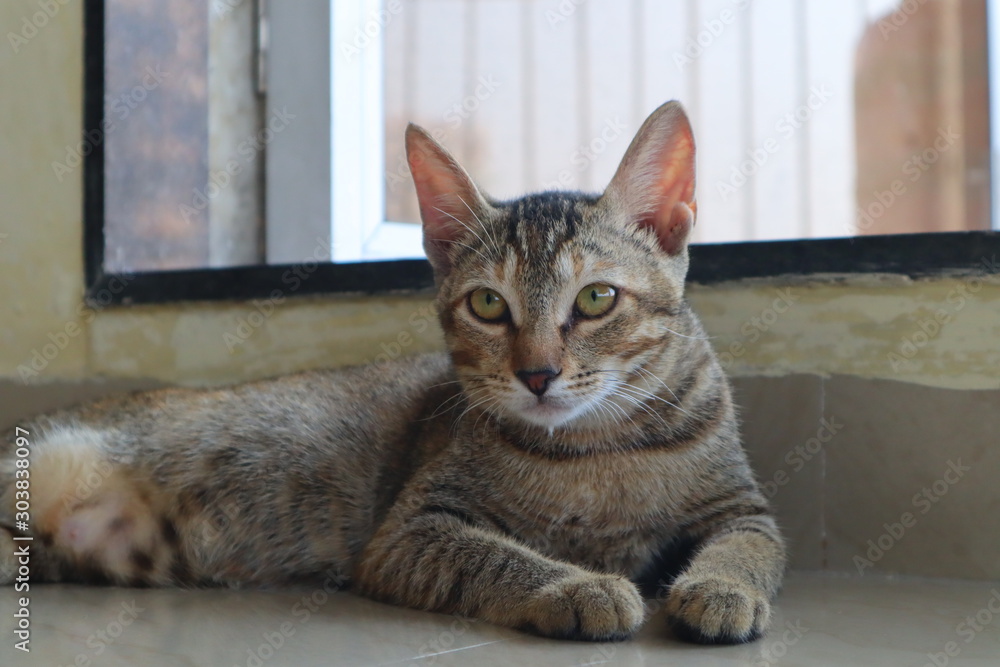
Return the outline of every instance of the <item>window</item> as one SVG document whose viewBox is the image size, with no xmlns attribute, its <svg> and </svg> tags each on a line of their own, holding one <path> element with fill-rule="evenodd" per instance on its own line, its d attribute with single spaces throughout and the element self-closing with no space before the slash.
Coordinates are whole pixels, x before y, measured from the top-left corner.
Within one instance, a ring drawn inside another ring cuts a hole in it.
<svg viewBox="0 0 1000 667">
<path fill-rule="evenodd" d="M 258 130 L 261 103 L 253 63 L 256 23 L 253 1 L 236 4 L 214 3 L 208 12 L 204 0 L 161 0 L 139 3 L 110 0 L 105 8 L 106 45 L 103 89 L 104 116 L 92 143 L 102 144 L 104 164 L 104 191 L 105 269 L 112 272 L 217 267 L 260 263 L 262 256 L 260 189 L 263 162 Z"/>
<path fill-rule="evenodd" d="M 399 24 L 403 8 L 402 1 L 354 0 L 345 1 L 314 0 L 270 6 L 268 20 L 268 101 L 272 115 L 293 115 L 284 134 L 268 145 L 267 218 L 267 263 L 290 263 L 317 256 L 337 262 L 351 262 L 424 257 L 419 226 L 387 220 L 384 193 L 386 128 L 383 42 L 387 27 Z M 394 128 L 401 136 L 405 123 Z"/>
<path fill-rule="evenodd" d="M 421 249 L 416 207 L 403 156 L 402 131 L 410 119 L 437 135 L 492 195 L 507 197 L 545 188 L 601 189 L 644 117 L 663 100 L 680 98 L 689 109 L 699 142 L 699 214 L 691 279 L 699 281 L 790 273 L 893 271 L 915 274 L 974 269 L 980 258 L 995 253 L 991 158 L 1000 148 L 991 126 L 990 95 L 1000 89 L 986 41 L 1000 32 L 993 0 L 859 0 L 853 3 L 786 0 L 311 0 L 283 3 L 255 0 L 107 0 L 87 4 L 86 202 L 88 284 L 92 293 L 117 274 L 129 275 L 122 301 L 249 297 L 266 295 L 428 289 L 432 281 Z"/>
</svg>

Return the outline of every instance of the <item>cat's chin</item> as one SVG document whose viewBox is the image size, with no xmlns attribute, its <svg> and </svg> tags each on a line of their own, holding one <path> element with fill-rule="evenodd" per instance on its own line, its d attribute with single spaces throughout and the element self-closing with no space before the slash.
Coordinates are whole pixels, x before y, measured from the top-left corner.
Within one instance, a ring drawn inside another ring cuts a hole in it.
<svg viewBox="0 0 1000 667">
<path fill-rule="evenodd" d="M 532 426 L 550 430 L 568 426 L 582 414 L 586 411 L 579 406 L 569 405 L 553 402 L 535 402 L 528 405 L 520 406 L 514 413 L 518 419 Z"/>
</svg>

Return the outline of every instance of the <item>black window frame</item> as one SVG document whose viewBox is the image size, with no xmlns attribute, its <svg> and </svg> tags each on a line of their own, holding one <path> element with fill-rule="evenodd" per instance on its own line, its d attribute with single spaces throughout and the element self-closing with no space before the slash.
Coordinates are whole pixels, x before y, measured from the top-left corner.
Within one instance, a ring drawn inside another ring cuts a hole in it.
<svg viewBox="0 0 1000 667">
<path fill-rule="evenodd" d="M 401 294 L 430 294 L 433 289 L 433 274 L 426 260 L 406 260 L 298 265 L 261 265 L 116 274 L 104 271 L 105 238 L 104 231 L 104 145 L 99 142 L 83 160 L 83 195 L 85 298 L 91 304 L 158 304 L 188 301 L 227 301 L 282 296 Z M 807 239 L 691 245 L 688 283 L 707 284 L 743 279 L 839 276 L 874 273 L 899 275 L 914 278 L 981 273 L 984 258 L 993 261 L 1000 253 L 1000 231 L 969 231 L 908 234 L 827 239 Z M 84 130 L 100 128 L 104 119 L 105 61 L 105 0 L 87 0 L 84 5 Z M 288 285 L 297 284 L 292 295 Z"/>
</svg>

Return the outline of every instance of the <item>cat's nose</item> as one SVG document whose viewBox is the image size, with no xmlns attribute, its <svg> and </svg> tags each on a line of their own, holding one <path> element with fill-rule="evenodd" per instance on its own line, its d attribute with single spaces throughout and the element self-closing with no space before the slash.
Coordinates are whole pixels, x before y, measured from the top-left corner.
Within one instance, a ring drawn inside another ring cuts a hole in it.
<svg viewBox="0 0 1000 667">
<path fill-rule="evenodd" d="M 542 396 L 547 390 L 551 380 L 558 376 L 562 370 L 555 370 L 548 368 L 543 369 L 531 370 L 521 370 L 516 372 L 517 377 L 526 385 L 531 392 L 538 396 Z"/>
</svg>

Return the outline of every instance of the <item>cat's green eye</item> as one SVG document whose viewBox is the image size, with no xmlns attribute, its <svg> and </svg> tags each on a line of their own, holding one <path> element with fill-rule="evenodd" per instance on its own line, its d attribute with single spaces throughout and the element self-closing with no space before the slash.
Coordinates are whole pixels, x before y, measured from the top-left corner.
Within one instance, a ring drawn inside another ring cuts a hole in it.
<svg viewBox="0 0 1000 667">
<path fill-rule="evenodd" d="M 499 320 L 507 315 L 508 309 L 506 302 L 496 291 L 486 288 L 482 288 L 470 293 L 469 300 L 470 307 L 474 314 L 485 320 L 494 321 Z"/>
<path fill-rule="evenodd" d="M 585 317 L 592 318 L 600 317 L 610 311 L 616 301 L 616 288 L 606 284 L 596 283 L 587 286 L 577 294 L 576 307 L 579 313 Z"/>
</svg>

